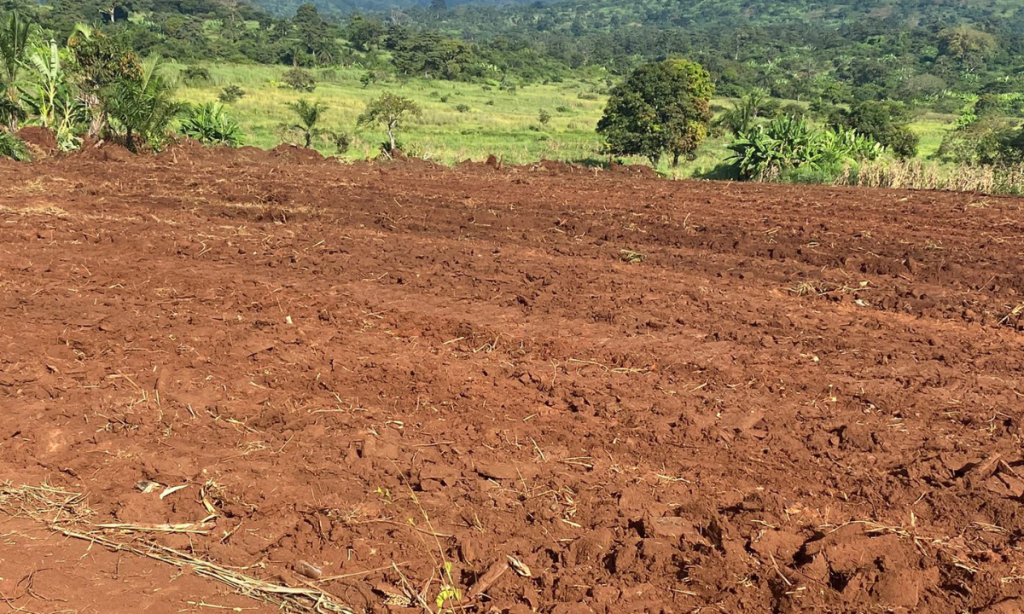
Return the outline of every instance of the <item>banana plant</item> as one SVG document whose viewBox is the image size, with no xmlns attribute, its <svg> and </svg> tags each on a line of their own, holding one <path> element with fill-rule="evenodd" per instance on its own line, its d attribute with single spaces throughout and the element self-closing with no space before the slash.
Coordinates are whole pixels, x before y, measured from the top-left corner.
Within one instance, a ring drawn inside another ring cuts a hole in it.
<svg viewBox="0 0 1024 614">
<path fill-rule="evenodd" d="M 47 48 L 36 50 L 29 58 L 29 62 L 39 76 L 39 83 L 35 85 L 35 93 L 29 96 L 38 116 L 40 125 L 49 128 L 53 128 L 56 121 L 56 113 L 57 99 L 66 84 L 66 80 L 61 64 L 59 48 L 55 41 L 51 40 Z"/>
<path fill-rule="evenodd" d="M 54 133 L 60 149 L 65 151 L 79 147 L 80 140 L 76 135 L 88 119 L 88 114 L 84 104 L 80 101 L 75 88 L 64 71 L 60 48 L 55 41 L 51 40 L 47 47 L 36 49 L 33 54 L 29 55 L 27 64 L 36 74 L 35 82 L 30 86 L 23 89 L 22 100 L 30 112 L 32 123 L 51 129 Z"/>
</svg>

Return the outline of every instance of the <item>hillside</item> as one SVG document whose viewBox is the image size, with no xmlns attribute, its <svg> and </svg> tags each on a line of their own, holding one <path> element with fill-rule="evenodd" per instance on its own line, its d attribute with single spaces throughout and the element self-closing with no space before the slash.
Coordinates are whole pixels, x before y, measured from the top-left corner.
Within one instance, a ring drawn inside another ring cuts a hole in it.
<svg viewBox="0 0 1024 614">
<path fill-rule="evenodd" d="M 317 7 L 328 13 L 350 13 L 354 11 L 386 12 L 431 7 L 436 2 L 442 3 L 460 19 L 485 14 L 491 23 L 502 27 L 527 28 L 549 31 L 566 28 L 601 29 L 641 25 L 667 27 L 700 25 L 709 23 L 763 25 L 792 22 L 804 22 L 836 26 L 869 19 L 912 27 L 931 22 L 963 22 L 982 23 L 1020 19 L 1023 10 L 1019 3 L 1003 0 L 980 0 L 972 3 L 959 0 L 787 0 L 640 0 L 633 2 L 616 0 L 436 0 L 315 0 Z M 280 14 L 290 14 L 301 0 L 257 0 L 258 4 Z"/>
</svg>

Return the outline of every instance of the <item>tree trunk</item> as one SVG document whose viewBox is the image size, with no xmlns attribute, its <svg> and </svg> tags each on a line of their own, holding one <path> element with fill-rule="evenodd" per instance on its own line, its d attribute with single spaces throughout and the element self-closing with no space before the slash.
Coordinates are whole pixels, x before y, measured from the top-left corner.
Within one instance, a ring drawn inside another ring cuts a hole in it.
<svg viewBox="0 0 1024 614">
<path fill-rule="evenodd" d="M 678 151 L 674 151 L 673 154 L 673 158 L 672 167 L 674 168 L 678 166 L 679 162 L 680 153 Z"/>
<path fill-rule="evenodd" d="M 17 116 L 11 115 L 8 126 L 10 134 L 12 134 L 18 131 L 19 122 Z M 0 88 L 0 96 L 6 96 L 12 101 L 16 101 L 17 91 L 13 84 L 11 87 L 11 91 L 4 91 Z"/>
<path fill-rule="evenodd" d="M 90 139 L 98 139 L 106 122 L 105 113 L 99 110 L 99 98 L 95 95 L 91 94 L 84 97 L 83 101 L 87 107 L 94 112 L 93 116 L 89 124 L 88 135 Z"/>
<path fill-rule="evenodd" d="M 387 131 L 389 139 L 390 150 L 392 153 L 395 149 L 396 145 L 394 134 L 394 123 L 389 122 Z"/>
</svg>

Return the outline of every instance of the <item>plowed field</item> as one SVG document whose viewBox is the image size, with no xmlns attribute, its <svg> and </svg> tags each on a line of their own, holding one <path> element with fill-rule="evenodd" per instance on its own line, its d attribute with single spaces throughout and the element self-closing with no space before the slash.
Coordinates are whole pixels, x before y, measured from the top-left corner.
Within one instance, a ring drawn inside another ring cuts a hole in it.
<svg viewBox="0 0 1024 614">
<path fill-rule="evenodd" d="M 185 146 L 148 158 L 109 148 L 28 165 L 0 162 L 0 485 L 0 583 L 0 610 L 118 614 L 277 610 L 274 600 L 296 611 L 406 612 L 557 613 L 965 612 L 1024 612 L 1024 456 L 1019 445 L 1024 389 L 1024 201 L 960 194 L 660 181 L 625 168 L 600 172 L 552 164 L 500 169 L 478 164 L 446 169 L 417 161 L 347 166 L 291 150 L 206 151 Z M 240 590 L 212 576 L 205 562 L 252 580 Z"/>
</svg>

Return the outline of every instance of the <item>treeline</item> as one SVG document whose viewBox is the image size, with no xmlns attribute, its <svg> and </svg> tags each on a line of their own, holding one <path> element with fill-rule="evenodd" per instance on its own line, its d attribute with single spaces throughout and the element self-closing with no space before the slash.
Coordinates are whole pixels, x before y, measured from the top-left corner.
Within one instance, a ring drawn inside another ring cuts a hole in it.
<svg viewBox="0 0 1024 614">
<path fill-rule="evenodd" d="M 986 0 L 969 3 L 949 0 L 867 0 L 858 3 L 815 0 L 708 0 L 701 2 L 582 0 L 501 6 L 450 5 L 444 0 L 431 0 L 429 5 L 378 13 L 358 14 L 321 11 L 312 4 L 300 4 L 288 18 L 238 0 L 52 0 L 51 4 L 30 5 L 24 0 L 3 0 L 9 10 L 17 5 L 60 41 L 79 23 L 91 23 L 125 38 L 140 57 L 155 54 L 188 62 L 218 61 L 289 65 L 299 67 L 342 65 L 364 67 L 369 82 L 407 76 L 514 84 L 558 80 L 581 69 L 606 73 L 609 87 L 644 62 L 680 56 L 696 60 L 709 70 L 719 95 L 735 97 L 760 87 L 776 98 L 847 105 L 870 100 L 894 100 L 943 112 L 959 112 L 978 95 L 1002 96 L 1008 113 L 1024 112 L 1024 106 L 1011 95 L 1024 90 L 1024 9 Z M 289 7 L 265 0 L 271 10 Z"/>
<path fill-rule="evenodd" d="M 561 78 L 571 69 L 523 40 L 501 39 L 476 43 L 416 25 L 406 18 L 386 19 L 355 16 L 336 23 L 324 19 L 312 3 L 300 4 L 291 18 L 280 17 L 247 2 L 216 0 L 53 0 L 52 4 L 38 5 L 18 0 L 5 0 L 0 6 L 0 15 L 17 12 L 28 21 L 42 27 L 44 34 L 58 40 L 67 40 L 78 24 L 88 24 L 127 43 L 140 58 L 155 55 L 190 63 L 214 61 L 284 65 L 298 67 L 357 66 L 367 69 L 367 80 L 376 81 L 405 76 L 503 82 L 523 82 Z"/>
<path fill-rule="evenodd" d="M 1024 6 L 998 11 L 996 2 L 957 3 L 863 2 L 856 7 L 804 1 L 764 3 L 727 0 L 687 3 L 650 0 L 633 3 L 590 0 L 493 8 L 466 6 L 440 12 L 423 8 L 406 11 L 408 18 L 429 27 L 474 40 L 516 38 L 571 68 L 602 66 L 621 76 L 643 62 L 672 57 L 696 59 L 710 71 L 720 95 L 737 96 L 756 87 L 765 88 L 776 98 L 849 104 L 857 101 L 893 99 L 954 112 L 961 108 L 963 94 L 1004 93 L 1024 90 Z"/>
</svg>

